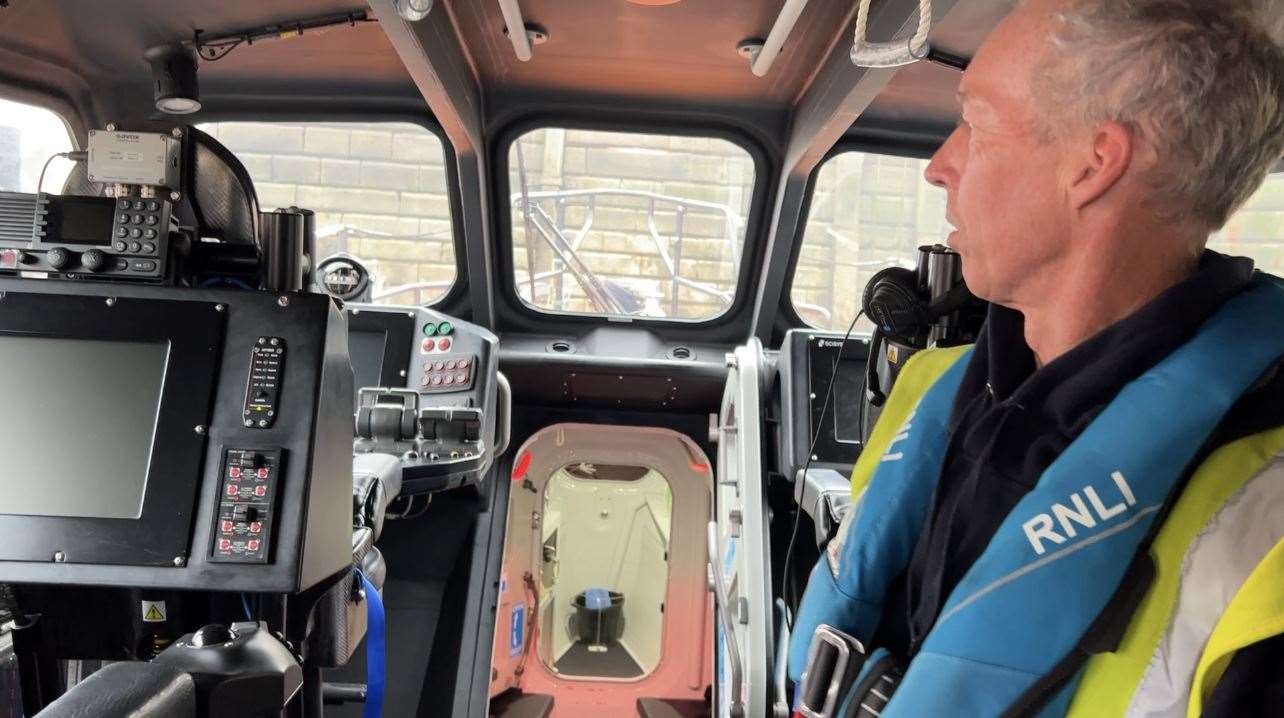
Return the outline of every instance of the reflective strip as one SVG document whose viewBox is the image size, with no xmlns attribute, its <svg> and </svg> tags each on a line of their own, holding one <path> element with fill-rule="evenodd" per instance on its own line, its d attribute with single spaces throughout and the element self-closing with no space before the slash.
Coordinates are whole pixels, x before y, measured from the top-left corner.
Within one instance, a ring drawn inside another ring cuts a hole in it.
<svg viewBox="0 0 1284 718">
<path fill-rule="evenodd" d="M 1185 717 L 1196 668 L 1213 629 L 1245 581 L 1271 549 L 1284 537 L 1284 458 L 1277 457 L 1224 505 L 1193 541 L 1182 562 L 1181 577 L 1182 589 L 1167 628 L 1139 684 L 1126 714 L 1130 718 Z"/>
</svg>

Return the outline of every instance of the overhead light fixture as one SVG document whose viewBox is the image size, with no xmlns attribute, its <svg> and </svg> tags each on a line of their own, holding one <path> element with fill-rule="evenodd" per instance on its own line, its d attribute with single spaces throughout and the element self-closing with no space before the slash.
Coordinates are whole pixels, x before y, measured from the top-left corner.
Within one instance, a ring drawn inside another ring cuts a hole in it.
<svg viewBox="0 0 1284 718">
<path fill-rule="evenodd" d="M 765 76 L 772 66 L 806 6 L 809 0 L 785 0 L 781 9 L 765 41 L 757 40 L 742 41 L 736 51 L 750 60 L 753 74 L 760 77 Z"/>
<path fill-rule="evenodd" d="M 182 45 L 176 44 L 150 48 L 144 55 L 151 64 L 155 106 L 157 110 L 169 114 L 191 114 L 201 109 L 197 76 L 197 60 L 193 51 Z"/>
<path fill-rule="evenodd" d="M 408 22 L 416 22 L 425 18 L 429 13 L 433 6 L 433 0 L 395 0 L 395 5 L 399 15 Z"/>
</svg>

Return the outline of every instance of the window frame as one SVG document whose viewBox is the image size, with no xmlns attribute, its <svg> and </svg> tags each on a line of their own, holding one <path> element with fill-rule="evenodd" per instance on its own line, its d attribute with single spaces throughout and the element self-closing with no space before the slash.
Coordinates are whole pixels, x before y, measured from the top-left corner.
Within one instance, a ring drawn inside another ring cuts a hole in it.
<svg viewBox="0 0 1284 718">
<path fill-rule="evenodd" d="M 466 249 L 462 219 L 462 201 L 460 193 L 457 158 L 453 147 L 440 124 L 432 116 L 411 112 L 387 113 L 335 112 L 281 112 L 250 115 L 238 110 L 226 112 L 203 112 L 194 118 L 193 126 L 201 124 L 227 122 L 282 123 L 346 123 L 355 124 L 400 123 L 416 125 L 430 132 L 441 142 L 446 173 L 447 194 L 455 258 L 455 278 L 453 284 L 442 295 L 432 302 L 421 306 L 427 308 L 441 308 L 447 306 L 456 306 L 462 301 L 467 305 L 468 279 L 465 263 Z"/>
<path fill-rule="evenodd" d="M 790 329 L 796 328 L 817 332 L 836 332 L 842 330 L 830 330 L 813 326 L 801 317 L 794 305 L 793 296 L 794 283 L 801 256 L 807 225 L 809 221 L 814 193 L 821 171 L 827 163 L 839 155 L 854 152 L 907 159 L 929 160 L 935 153 L 937 148 L 926 146 L 890 146 L 883 143 L 857 138 L 845 138 L 833 146 L 816 165 L 809 176 L 802 209 L 794 235 L 779 313 Z M 853 331 L 851 336 L 868 336 L 868 332 Z"/>
<path fill-rule="evenodd" d="M 754 279 L 759 273 L 767 242 L 760 235 L 764 228 L 764 207 L 777 182 L 767 151 L 747 133 L 734 126 L 708 123 L 680 124 L 659 121 L 623 120 L 613 116 L 597 121 L 589 121 L 574 115 L 541 113 L 527 116 L 508 124 L 493 142 L 490 166 L 493 207 L 491 211 L 496 246 L 495 267 L 496 300 L 508 315 L 526 320 L 527 329 L 546 328 L 551 324 L 580 327 L 609 325 L 684 330 L 724 327 L 743 320 L 743 313 L 752 310 L 758 284 Z M 697 320 L 654 317 L 623 317 L 599 314 L 563 312 L 539 308 L 526 302 L 517 292 L 511 210 L 503 199 L 511 193 L 508 158 L 513 144 L 520 136 L 542 129 L 560 129 L 720 139 L 729 142 L 746 152 L 752 161 L 755 175 L 745 227 L 741 264 L 732 301 L 724 311 L 710 318 Z"/>
</svg>

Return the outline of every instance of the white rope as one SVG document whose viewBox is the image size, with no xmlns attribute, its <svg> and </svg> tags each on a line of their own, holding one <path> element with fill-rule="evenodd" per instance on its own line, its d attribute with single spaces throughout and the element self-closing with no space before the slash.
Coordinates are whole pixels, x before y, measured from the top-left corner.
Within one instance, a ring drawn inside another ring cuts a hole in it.
<svg viewBox="0 0 1284 718">
<path fill-rule="evenodd" d="M 918 25 L 916 32 L 907 42 L 896 41 L 875 43 L 866 41 L 867 22 L 871 0 L 860 0 L 855 27 L 853 45 L 850 56 L 853 63 L 861 67 L 875 68 L 900 66 L 914 62 L 926 56 L 928 36 L 931 28 L 931 0 L 919 0 Z"/>
</svg>

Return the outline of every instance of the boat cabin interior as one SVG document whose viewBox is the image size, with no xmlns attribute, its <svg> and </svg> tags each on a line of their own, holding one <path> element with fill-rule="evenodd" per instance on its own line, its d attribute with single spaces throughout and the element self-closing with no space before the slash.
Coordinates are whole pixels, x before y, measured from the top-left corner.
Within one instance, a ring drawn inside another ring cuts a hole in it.
<svg viewBox="0 0 1284 718">
<path fill-rule="evenodd" d="M 808 573 L 850 505 L 850 475 L 899 369 L 917 349 L 972 342 L 987 308 L 963 287 L 959 256 L 947 247 L 946 195 L 922 171 L 958 122 L 958 81 L 981 42 L 1015 4 L 1009 0 L 132 0 L 0 0 L 0 548 L 0 716 L 790 716 L 784 649 Z M 1284 271 L 1284 174 L 1275 174 L 1211 245 Z"/>
</svg>

